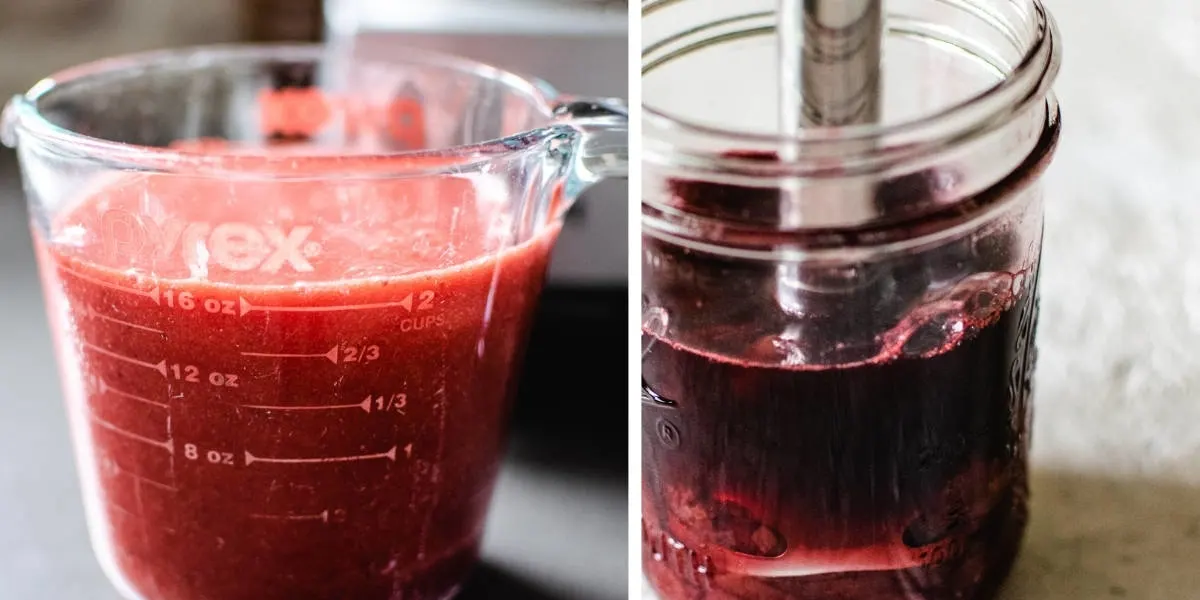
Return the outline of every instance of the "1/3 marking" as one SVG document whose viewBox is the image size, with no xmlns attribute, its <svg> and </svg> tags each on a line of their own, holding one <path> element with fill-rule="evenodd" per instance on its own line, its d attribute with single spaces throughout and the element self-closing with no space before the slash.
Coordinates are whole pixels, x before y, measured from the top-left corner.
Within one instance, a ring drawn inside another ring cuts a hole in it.
<svg viewBox="0 0 1200 600">
<path fill-rule="evenodd" d="M 187 365 L 173 364 L 168 367 L 169 372 L 175 379 L 190 383 L 201 383 L 200 370 L 196 365 Z M 239 388 L 239 375 L 230 373 L 212 372 L 206 376 L 208 384 L 219 387 Z"/>
<path fill-rule="evenodd" d="M 234 466 L 234 453 L 223 452 L 214 450 L 202 451 L 194 444 L 184 444 L 184 456 L 189 460 L 195 461 L 203 458 L 208 464 Z"/>
<path fill-rule="evenodd" d="M 190 292 L 178 292 L 169 289 L 162 292 L 163 301 L 168 307 L 177 308 L 187 311 L 192 311 L 199 306 L 206 312 L 212 314 L 221 314 L 235 316 L 239 314 L 236 300 L 221 300 L 213 298 L 198 299 Z"/>
<path fill-rule="evenodd" d="M 407 394 L 403 393 L 396 393 L 389 396 L 382 395 L 378 396 L 368 396 L 365 402 L 367 406 L 372 408 L 377 412 L 381 411 L 394 412 L 403 415 L 405 414 L 404 410 L 407 404 Z"/>
</svg>

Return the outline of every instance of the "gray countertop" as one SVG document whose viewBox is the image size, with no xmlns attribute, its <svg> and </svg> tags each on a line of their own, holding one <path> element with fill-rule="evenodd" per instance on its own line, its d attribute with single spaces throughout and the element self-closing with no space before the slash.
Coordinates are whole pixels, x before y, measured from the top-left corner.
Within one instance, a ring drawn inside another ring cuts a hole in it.
<svg viewBox="0 0 1200 600">
<path fill-rule="evenodd" d="M 0 600 L 118 600 L 91 554 L 65 416 L 19 185 L 10 155 L 0 150 L 0 331 L 5 341 L 0 344 Z M 490 598 L 519 598 L 531 600 L 613 600 L 627 596 L 627 499 L 624 463 L 599 467 L 558 451 L 528 432 L 514 441 L 499 484 L 485 537 L 484 562 L 462 596 L 466 600 Z"/>
</svg>

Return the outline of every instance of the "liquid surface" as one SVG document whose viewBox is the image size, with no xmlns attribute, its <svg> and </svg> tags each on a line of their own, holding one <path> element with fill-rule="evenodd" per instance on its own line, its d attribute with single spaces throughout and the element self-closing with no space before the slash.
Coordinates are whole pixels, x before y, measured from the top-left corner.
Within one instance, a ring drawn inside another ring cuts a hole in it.
<svg viewBox="0 0 1200 600">
<path fill-rule="evenodd" d="M 894 341 L 881 343 L 882 351 L 865 360 L 824 366 L 788 364 L 786 355 L 763 350 L 761 342 L 735 347 L 742 335 L 736 316 L 726 315 L 724 323 L 675 322 L 667 339 L 658 330 L 645 333 L 643 420 L 643 562 L 650 580 L 665 599 L 921 600 L 989 597 L 1004 578 L 1016 554 L 1027 517 L 1027 461 L 1037 282 L 1006 296 L 1014 277 L 998 274 L 967 279 L 938 306 L 937 320 L 920 306 L 892 330 Z M 805 340 L 830 339 L 818 322 L 804 332 Z M 686 339 L 725 351 L 716 355 L 673 340 Z M 841 307 L 851 314 L 869 314 L 867 307 Z M 935 321 L 938 343 L 929 343 Z"/>
<path fill-rule="evenodd" d="M 514 245 L 505 194 L 484 180 L 448 177 L 360 183 L 226 181 L 196 177 L 131 175 L 109 182 L 37 236 L 97 551 L 106 570 L 127 596 L 157 600 L 431 599 L 444 597 L 460 583 L 475 558 L 499 457 L 514 380 L 557 228 L 549 224 L 527 242 Z"/>
</svg>

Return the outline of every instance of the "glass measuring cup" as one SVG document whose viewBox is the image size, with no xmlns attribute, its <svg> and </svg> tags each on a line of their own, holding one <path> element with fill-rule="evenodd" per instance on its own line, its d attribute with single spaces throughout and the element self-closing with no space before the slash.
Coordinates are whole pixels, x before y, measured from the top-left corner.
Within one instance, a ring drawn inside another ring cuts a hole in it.
<svg viewBox="0 0 1200 600">
<path fill-rule="evenodd" d="M 775 1 L 660 0 L 643 4 L 644 167 L 643 216 L 643 567 L 663 599 L 847 599 L 902 600 L 991 597 L 1014 561 L 1027 517 L 1027 469 L 1043 203 L 1039 177 L 1051 159 L 1060 130 L 1059 108 L 1050 88 L 1058 70 L 1060 48 L 1053 22 L 1040 3 L 1027 0 L 889 0 L 879 123 L 805 130 L 780 136 Z"/>
<path fill-rule="evenodd" d="M 547 85 L 458 58 L 416 50 L 389 62 L 348 61 L 320 47 L 263 46 L 186 49 L 102 61 L 58 73 L 12 101 L 4 112 L 2 139 L 19 153 L 95 550 L 107 574 L 126 598 L 161 600 L 341 598 L 447 598 L 455 593 L 475 559 L 498 464 L 514 380 L 550 253 L 566 210 L 582 189 L 599 178 L 624 174 L 626 113 L 621 101 L 561 97 Z"/>
</svg>

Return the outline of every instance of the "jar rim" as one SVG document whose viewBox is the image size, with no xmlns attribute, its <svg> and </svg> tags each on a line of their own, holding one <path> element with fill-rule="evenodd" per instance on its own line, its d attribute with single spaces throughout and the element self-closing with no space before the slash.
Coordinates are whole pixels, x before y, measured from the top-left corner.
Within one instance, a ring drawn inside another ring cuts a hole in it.
<svg viewBox="0 0 1200 600">
<path fill-rule="evenodd" d="M 1061 67 L 1061 46 L 1057 24 L 1041 0 L 1029 0 L 1036 29 L 1021 58 L 1002 79 L 991 86 L 938 112 L 899 122 L 858 124 L 834 128 L 803 128 L 794 135 L 778 133 L 750 132 L 719 127 L 676 116 L 642 102 L 644 161 L 655 165 L 750 176 L 818 177 L 828 174 L 829 159 L 846 159 L 838 173 L 843 175 L 857 167 L 912 161 L 945 147 L 989 132 L 1003 125 L 1007 118 L 1051 97 L 1051 87 Z M 782 147 L 786 145 L 798 149 L 799 160 L 785 162 L 727 155 L 718 148 L 743 147 Z M 650 0 L 642 7 L 644 16 L 683 0 Z M 647 53 L 643 52 L 643 77 L 651 70 L 644 67 Z M 863 157 L 864 148 L 871 148 Z"/>
</svg>

